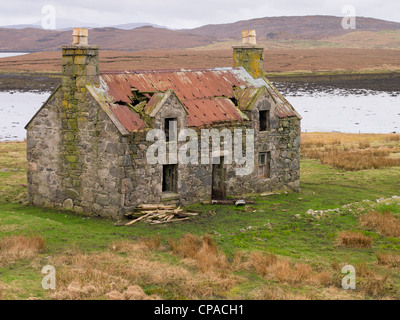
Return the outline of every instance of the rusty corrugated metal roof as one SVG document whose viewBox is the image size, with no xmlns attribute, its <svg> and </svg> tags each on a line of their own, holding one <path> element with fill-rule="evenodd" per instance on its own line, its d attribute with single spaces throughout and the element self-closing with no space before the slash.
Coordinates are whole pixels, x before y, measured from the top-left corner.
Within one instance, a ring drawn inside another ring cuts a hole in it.
<svg viewBox="0 0 400 320">
<path fill-rule="evenodd" d="M 207 125 L 215 123 L 230 122 L 239 122 L 243 121 L 243 118 L 239 111 L 231 100 L 227 98 L 206 98 L 202 99 L 187 100 L 185 103 L 188 113 L 187 120 L 187 126 L 198 126 Z"/>
<path fill-rule="evenodd" d="M 272 84 L 261 79 L 254 79 L 242 68 L 220 68 L 214 69 L 170 70 L 110 72 L 101 73 L 101 88 L 103 95 L 107 97 L 108 103 L 114 105 L 111 109 L 128 131 L 136 131 L 144 127 L 144 123 L 136 112 L 125 105 L 133 103 L 134 95 L 132 91 L 139 92 L 151 98 L 145 107 L 144 111 L 147 115 L 158 104 L 162 97 L 160 93 L 172 90 L 187 110 L 187 126 L 201 126 L 215 123 L 240 122 L 245 118 L 239 109 L 246 110 L 261 87 L 265 87 L 271 95 L 277 104 L 279 117 L 285 117 L 298 116 L 291 105 L 280 95 Z M 236 107 L 232 99 L 237 99 L 239 103 Z M 128 116 L 129 112 L 135 114 Z M 126 115 L 127 119 L 122 120 Z"/>
<path fill-rule="evenodd" d="M 145 127 L 145 123 L 140 117 L 137 113 L 127 106 L 126 105 L 116 104 L 110 104 L 110 109 L 125 128 L 127 130 L 130 132 L 135 132 L 144 128 Z"/>
</svg>

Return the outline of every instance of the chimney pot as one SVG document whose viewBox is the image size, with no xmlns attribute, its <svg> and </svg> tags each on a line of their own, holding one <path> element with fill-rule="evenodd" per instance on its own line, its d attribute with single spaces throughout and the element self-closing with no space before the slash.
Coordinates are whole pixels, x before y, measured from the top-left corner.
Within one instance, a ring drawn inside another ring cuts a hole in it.
<svg viewBox="0 0 400 320">
<path fill-rule="evenodd" d="M 79 43 L 79 40 L 80 28 L 74 28 L 73 31 L 73 43 L 71 44 L 76 45 L 80 44 Z"/>
<path fill-rule="evenodd" d="M 243 44 L 247 44 L 249 41 L 249 34 L 248 30 L 242 30 L 242 42 Z"/>
<path fill-rule="evenodd" d="M 249 44 L 254 45 L 256 45 L 256 31 L 254 30 L 249 30 Z"/>
<path fill-rule="evenodd" d="M 74 28 L 73 31 L 73 45 L 88 45 L 88 29 Z"/>
</svg>

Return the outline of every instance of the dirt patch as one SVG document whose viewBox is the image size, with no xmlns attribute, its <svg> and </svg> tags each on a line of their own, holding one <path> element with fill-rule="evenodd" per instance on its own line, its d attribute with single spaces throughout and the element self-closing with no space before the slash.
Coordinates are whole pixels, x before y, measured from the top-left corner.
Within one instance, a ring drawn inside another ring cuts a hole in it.
<svg viewBox="0 0 400 320">
<path fill-rule="evenodd" d="M 34 92 L 38 92 L 53 91 L 61 82 L 61 76 L 57 76 L 46 74 L 20 74 L 13 73 L 9 74 L 0 74 L 0 91 L 5 91 Z"/>
</svg>

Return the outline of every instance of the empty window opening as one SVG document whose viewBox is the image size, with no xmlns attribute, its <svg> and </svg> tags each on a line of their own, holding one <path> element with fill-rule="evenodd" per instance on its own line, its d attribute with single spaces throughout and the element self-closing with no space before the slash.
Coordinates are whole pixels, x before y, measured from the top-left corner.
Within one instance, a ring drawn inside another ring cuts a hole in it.
<svg viewBox="0 0 400 320">
<path fill-rule="evenodd" d="M 177 119 L 175 118 L 165 118 L 164 126 L 164 130 L 167 142 L 172 141 L 177 141 Z"/>
<path fill-rule="evenodd" d="M 258 166 L 258 176 L 261 178 L 270 178 L 271 164 L 271 152 L 262 152 L 264 153 L 259 153 Z"/>
<path fill-rule="evenodd" d="M 176 193 L 177 191 L 177 167 L 176 163 L 171 165 L 163 165 L 163 175 L 162 188 L 162 192 L 171 192 Z"/>
<path fill-rule="evenodd" d="M 270 128 L 270 111 L 268 110 L 261 110 L 263 111 L 259 111 L 259 121 L 260 131 L 268 131 Z"/>
</svg>

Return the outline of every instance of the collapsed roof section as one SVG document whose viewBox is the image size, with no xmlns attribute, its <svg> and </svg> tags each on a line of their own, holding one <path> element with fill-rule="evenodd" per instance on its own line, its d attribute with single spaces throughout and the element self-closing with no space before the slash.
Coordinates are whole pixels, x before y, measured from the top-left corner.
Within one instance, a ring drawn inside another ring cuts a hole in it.
<svg viewBox="0 0 400 320">
<path fill-rule="evenodd" d="M 143 130 L 146 126 L 144 119 L 149 116 L 154 116 L 154 109 L 160 107 L 172 91 L 182 104 L 187 112 L 187 126 L 192 127 L 198 127 L 220 123 L 242 122 L 248 119 L 242 111 L 250 110 L 262 91 L 267 90 L 276 105 L 279 117 L 301 117 L 290 104 L 268 80 L 252 78 L 244 68 L 219 68 L 217 69 L 173 70 L 141 71 L 109 72 L 102 73 L 100 77 L 101 87 L 91 87 L 91 95 L 97 95 L 96 100 L 112 113 L 112 118 L 117 119 L 125 130 L 120 131 L 135 132 Z"/>
</svg>

